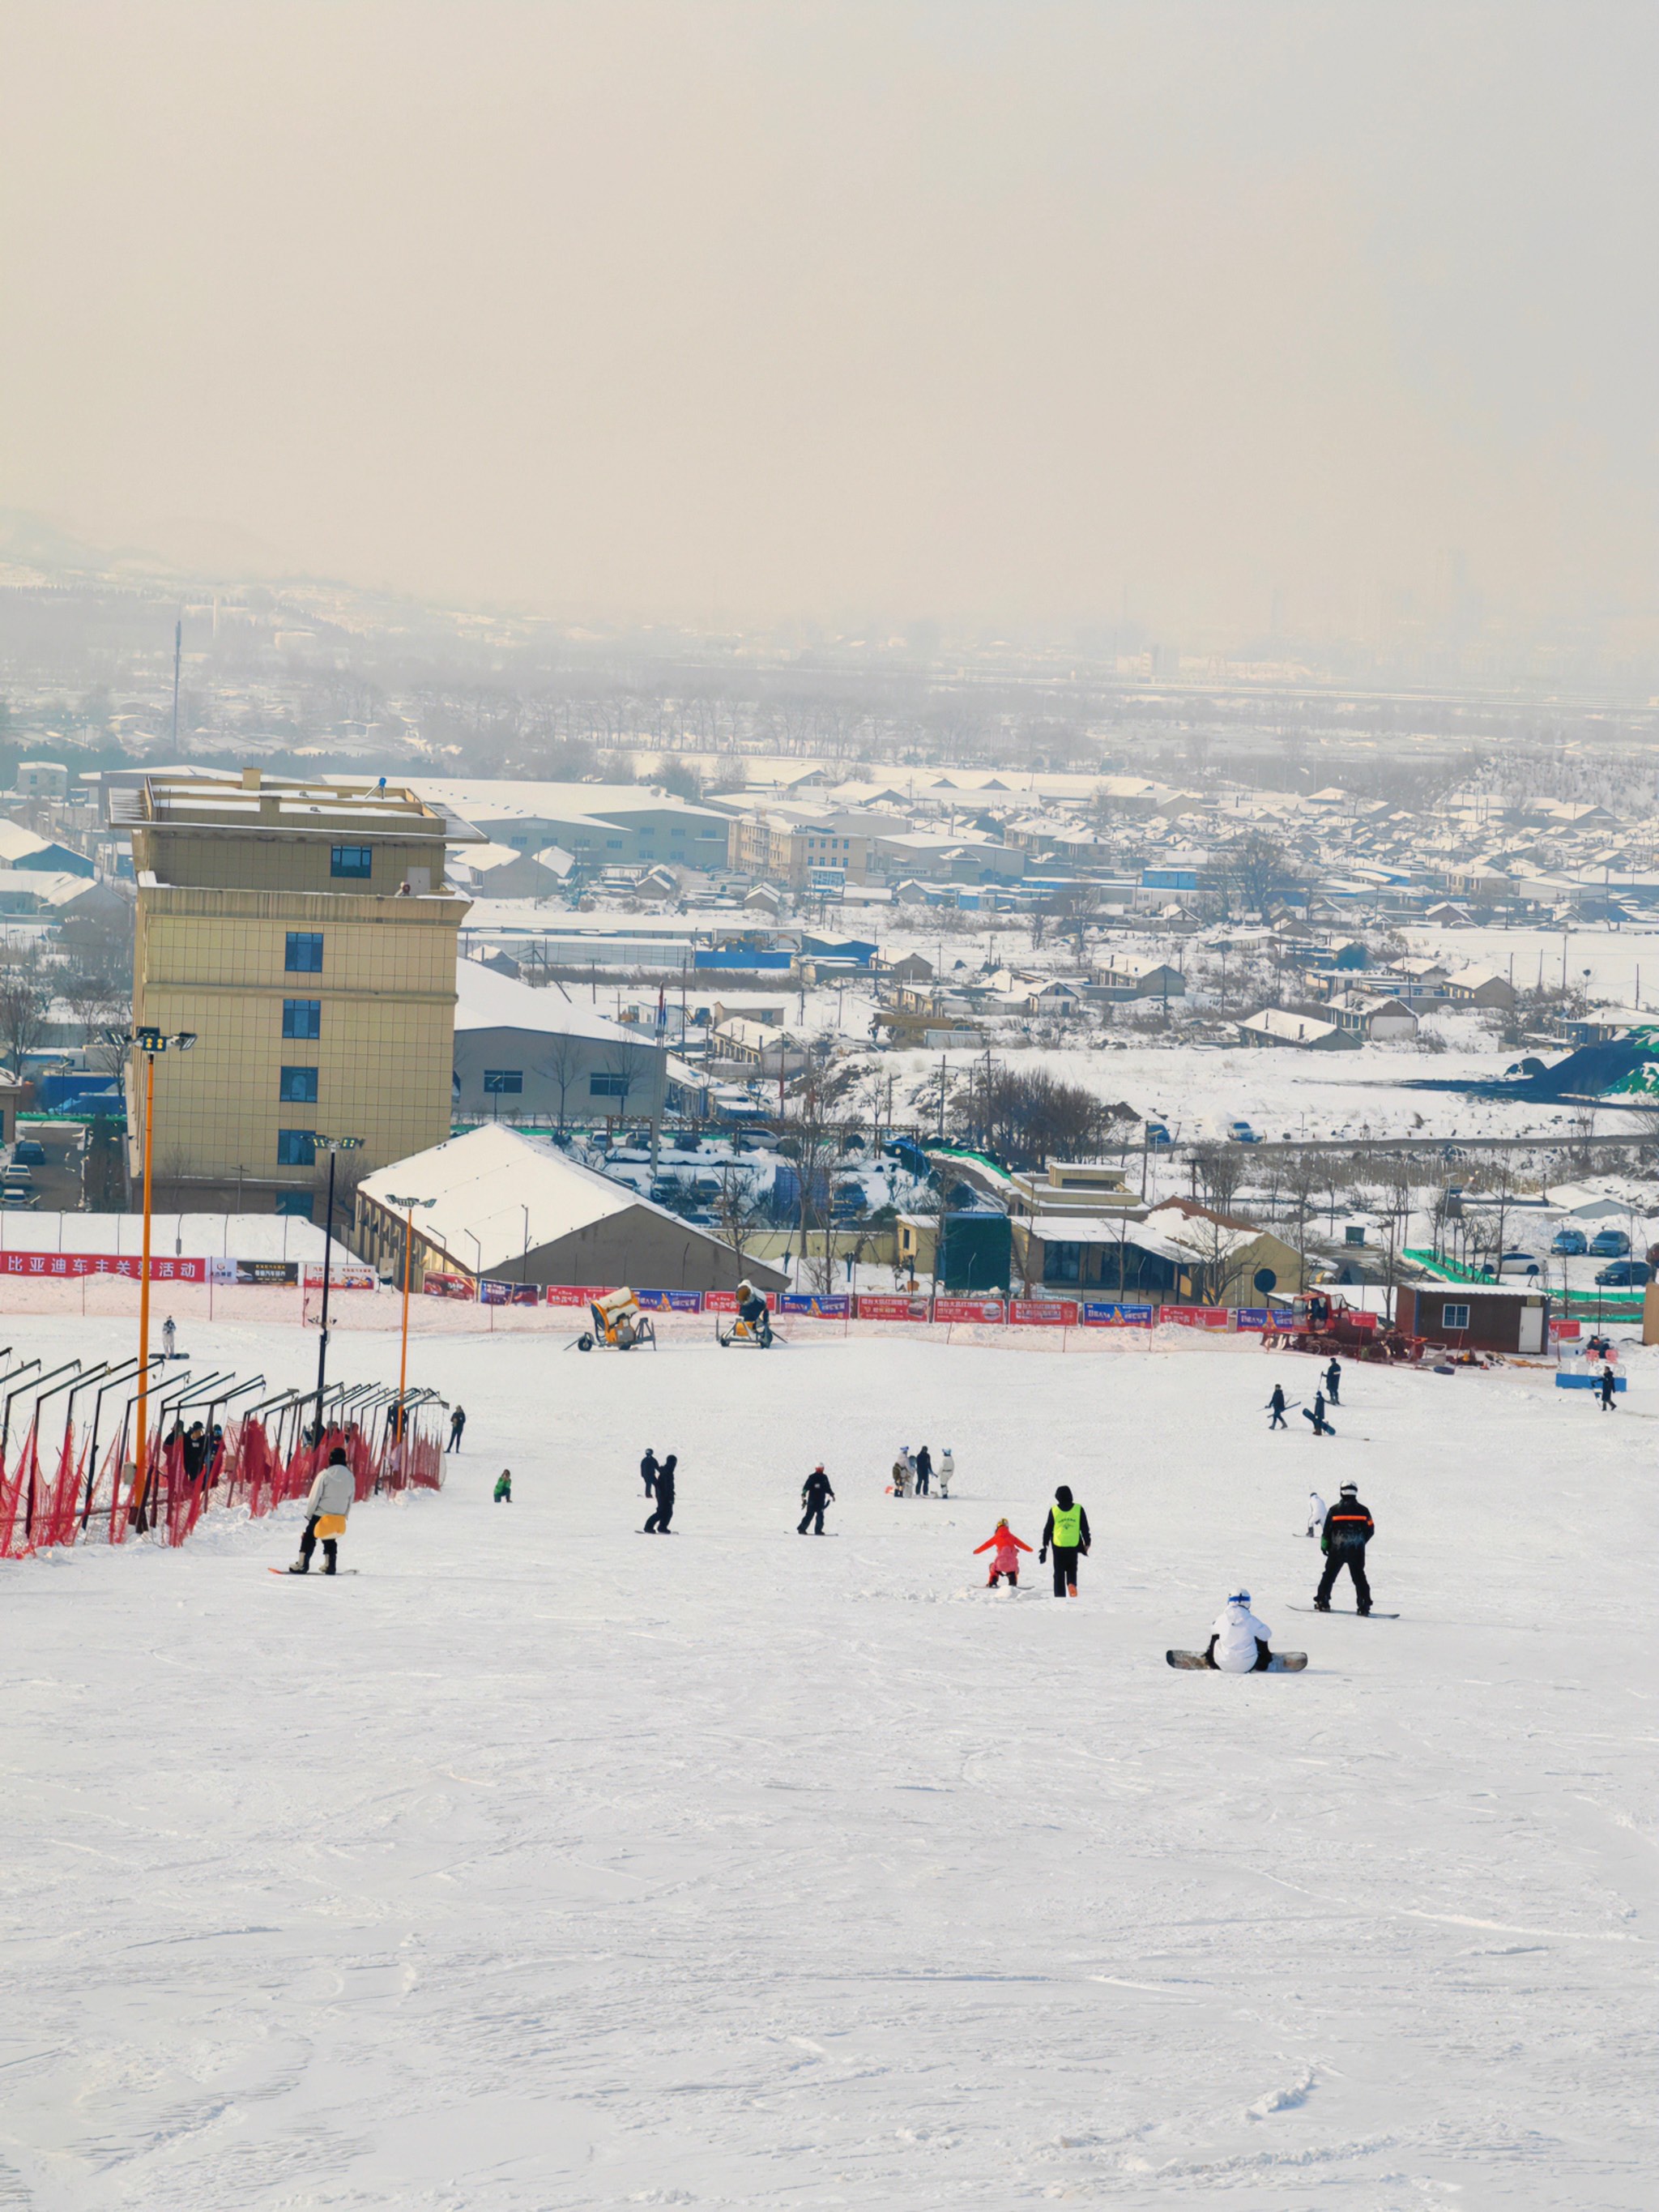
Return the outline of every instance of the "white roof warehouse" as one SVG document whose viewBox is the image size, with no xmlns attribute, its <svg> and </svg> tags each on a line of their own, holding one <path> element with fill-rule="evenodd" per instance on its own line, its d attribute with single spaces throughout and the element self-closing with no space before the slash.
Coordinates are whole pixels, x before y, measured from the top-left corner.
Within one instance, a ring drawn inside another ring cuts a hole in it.
<svg viewBox="0 0 1659 2212">
<path fill-rule="evenodd" d="M 732 1288 L 744 1273 L 763 1288 L 787 1287 L 781 1273 L 738 1258 L 724 1242 L 567 1157 L 553 1140 L 489 1123 L 367 1176 L 357 1192 L 359 1246 L 374 1265 L 397 1269 L 403 1257 L 404 1215 L 393 1196 L 434 1202 L 415 1210 L 416 1270 L 541 1284 L 704 1291 Z"/>
</svg>

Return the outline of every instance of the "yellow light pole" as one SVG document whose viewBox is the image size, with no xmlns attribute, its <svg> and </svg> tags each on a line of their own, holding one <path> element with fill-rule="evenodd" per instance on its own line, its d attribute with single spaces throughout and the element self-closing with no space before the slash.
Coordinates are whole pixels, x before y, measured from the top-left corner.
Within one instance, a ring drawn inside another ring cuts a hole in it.
<svg viewBox="0 0 1659 2212">
<path fill-rule="evenodd" d="M 405 1211 L 405 1234 L 403 1276 L 400 1369 L 396 1426 L 397 1440 L 401 1446 L 405 1425 L 406 1381 L 414 1208 L 418 1206 L 430 1210 L 436 1200 L 388 1194 L 388 1203 Z"/>
<path fill-rule="evenodd" d="M 129 1511 L 141 1534 L 147 1526 L 148 1475 L 148 1419 L 155 1066 L 157 1054 L 168 1049 L 189 1050 L 197 1041 L 196 1032 L 182 1031 L 168 1035 L 153 1028 L 138 1028 L 119 1041 L 143 1053 L 145 1063 L 143 1127 L 143 1218 L 140 1296 L 139 1364 L 134 1486 Z"/>
</svg>

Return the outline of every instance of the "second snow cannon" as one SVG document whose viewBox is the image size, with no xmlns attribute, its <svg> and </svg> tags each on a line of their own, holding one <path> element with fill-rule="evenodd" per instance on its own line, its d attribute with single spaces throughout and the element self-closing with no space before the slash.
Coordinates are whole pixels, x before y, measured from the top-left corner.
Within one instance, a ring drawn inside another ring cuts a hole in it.
<svg viewBox="0 0 1659 2212">
<path fill-rule="evenodd" d="M 655 1346 L 654 1327 L 650 1318 L 641 1310 L 632 1289 L 623 1286 L 589 1303 L 592 1328 L 574 1340 L 575 1347 L 586 1352 L 598 1346 L 625 1351 L 646 1343 Z"/>
<path fill-rule="evenodd" d="M 731 1332 L 722 1334 L 717 1331 L 718 1340 L 723 1348 L 736 1344 L 763 1349 L 770 1348 L 775 1341 L 765 1297 L 746 1279 L 738 1286 L 736 1317 Z"/>
</svg>

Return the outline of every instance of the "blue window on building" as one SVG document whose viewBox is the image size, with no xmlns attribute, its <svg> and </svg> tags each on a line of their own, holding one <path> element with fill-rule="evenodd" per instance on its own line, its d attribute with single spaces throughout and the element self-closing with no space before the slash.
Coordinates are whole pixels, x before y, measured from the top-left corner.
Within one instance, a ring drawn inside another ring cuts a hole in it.
<svg viewBox="0 0 1659 2212">
<path fill-rule="evenodd" d="M 625 1099 L 632 1085 L 630 1078 L 625 1074 L 595 1073 L 590 1076 L 590 1096 L 593 1097 L 611 1097 Z"/>
<path fill-rule="evenodd" d="M 289 1192 L 277 1194 L 275 1209 L 276 1215 L 302 1219 L 310 1222 L 313 1218 L 313 1194 L 307 1192 Z"/>
<path fill-rule="evenodd" d="M 486 1069 L 483 1073 L 483 1090 L 486 1094 L 521 1094 L 523 1090 L 522 1070 Z"/>
<path fill-rule="evenodd" d="M 323 966 L 323 936 L 321 933 L 288 932 L 286 937 L 285 969 L 290 972 L 321 972 Z"/>
<path fill-rule="evenodd" d="M 331 851 L 331 876 L 335 878 L 367 879 L 372 875 L 372 848 L 366 845 L 334 845 Z"/>
<path fill-rule="evenodd" d="M 319 1071 L 315 1066 L 283 1066 L 280 1072 L 279 1099 L 285 1103 L 317 1103 L 319 1095 Z"/>
<path fill-rule="evenodd" d="M 285 1000 L 283 1003 L 283 1034 L 285 1038 L 317 1039 L 320 1036 L 321 1001 L 304 1000 Z"/>
<path fill-rule="evenodd" d="M 285 1166 L 311 1166 L 314 1161 L 314 1133 L 308 1129 L 283 1129 L 278 1131 L 277 1151 L 277 1164 Z"/>
</svg>

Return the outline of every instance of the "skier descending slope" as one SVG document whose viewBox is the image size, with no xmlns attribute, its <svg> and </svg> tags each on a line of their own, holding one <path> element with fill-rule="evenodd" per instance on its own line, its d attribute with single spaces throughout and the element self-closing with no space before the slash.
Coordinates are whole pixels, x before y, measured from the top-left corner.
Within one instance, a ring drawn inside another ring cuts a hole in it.
<svg viewBox="0 0 1659 2212">
<path fill-rule="evenodd" d="M 323 1542 L 325 1558 L 324 1574 L 337 1573 L 338 1537 L 343 1534 L 355 1494 L 355 1483 L 343 1448 L 336 1447 L 331 1453 L 329 1465 L 316 1474 L 307 1500 L 307 1522 L 300 1541 L 299 1556 L 287 1571 L 295 1575 L 307 1575 L 318 1540 Z"/>
<path fill-rule="evenodd" d="M 1326 1554 L 1326 1565 L 1315 1601 L 1317 1610 L 1329 1612 L 1332 1592 L 1340 1572 L 1346 1565 L 1353 1581 L 1358 1613 L 1364 1616 L 1371 1611 L 1371 1594 L 1365 1570 L 1365 1550 L 1376 1530 L 1373 1518 L 1358 1499 L 1355 1484 L 1344 1483 L 1337 1502 L 1327 1516 L 1321 1547 Z"/>
<path fill-rule="evenodd" d="M 1305 1532 L 1306 1537 L 1312 1538 L 1322 1536 L 1328 1508 L 1320 1493 L 1316 1490 L 1310 1492 L 1308 1508 L 1308 1523 Z"/>
<path fill-rule="evenodd" d="M 1055 1490 L 1054 1505 L 1049 1509 L 1039 1548 L 1039 1565 L 1042 1564 L 1050 1547 L 1053 1551 L 1054 1595 L 1057 1597 L 1077 1597 L 1078 1557 L 1090 1551 L 1091 1540 L 1086 1511 L 1074 1502 L 1071 1489 L 1063 1484 Z"/>
<path fill-rule="evenodd" d="M 1018 1554 L 1022 1552 L 1029 1553 L 1031 1547 L 1014 1535 L 1006 1519 L 999 1519 L 992 1537 L 975 1548 L 975 1556 L 994 1547 L 987 1587 L 996 1588 L 1005 1576 L 1012 1589 L 1017 1589 L 1018 1582 Z"/>
<path fill-rule="evenodd" d="M 1208 1663 L 1212 1669 L 1240 1674 L 1253 1671 L 1267 1671 L 1271 1662 L 1271 1630 L 1251 1612 L 1251 1595 L 1247 1589 L 1231 1594 L 1214 1624 L 1206 1652 Z"/>
</svg>

